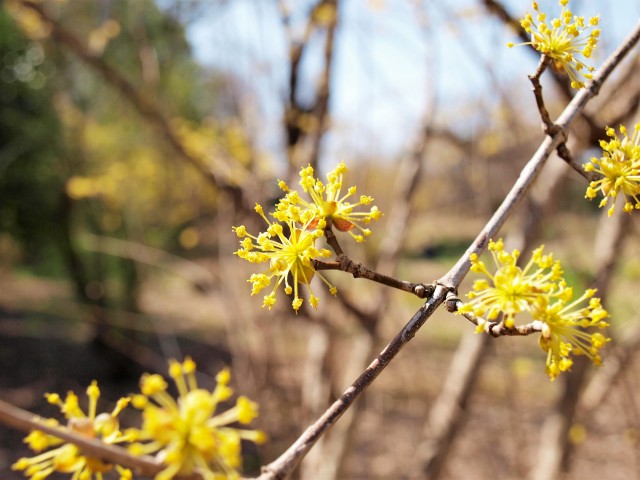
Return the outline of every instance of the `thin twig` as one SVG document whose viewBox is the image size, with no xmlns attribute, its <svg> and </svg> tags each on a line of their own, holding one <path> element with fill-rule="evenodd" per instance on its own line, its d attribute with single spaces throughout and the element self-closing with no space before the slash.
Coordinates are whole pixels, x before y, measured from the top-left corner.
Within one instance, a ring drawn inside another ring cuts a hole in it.
<svg viewBox="0 0 640 480">
<path fill-rule="evenodd" d="M 561 128 L 551 120 L 550 115 L 545 105 L 540 80 L 541 75 L 547 68 L 550 63 L 551 58 L 546 55 L 542 55 L 538 66 L 534 74 L 529 76 L 531 82 L 533 87 L 533 92 L 541 119 L 543 123 L 543 131 L 548 135 L 553 135 L 560 131 L 566 135 L 566 133 Z M 556 149 L 559 156 L 578 173 L 590 182 L 597 179 L 597 174 L 590 172 L 586 172 L 582 166 L 576 162 L 566 144 L 566 138 Z"/>
<path fill-rule="evenodd" d="M 420 298 L 427 298 L 433 292 L 435 287 L 430 284 L 425 284 L 405 281 L 373 271 L 364 265 L 353 261 L 347 256 L 343 254 L 337 256 L 337 261 L 327 262 L 316 259 L 312 260 L 313 264 L 314 270 L 338 270 L 350 273 L 356 278 L 363 278 L 395 288 L 415 295 Z"/>
<path fill-rule="evenodd" d="M 551 62 L 551 58 L 543 54 L 540 59 L 537 69 L 533 74 L 528 77 L 533 86 L 533 90 L 536 102 L 544 127 L 545 134 L 555 134 L 554 129 L 557 128 L 551 119 L 544 103 L 542 92 L 542 87 L 540 82 L 540 78 L 542 74 L 547 68 Z"/>
<path fill-rule="evenodd" d="M 512 328 L 506 327 L 502 321 L 487 321 L 472 314 L 473 313 L 459 313 L 473 324 L 481 327 L 483 331 L 494 337 L 507 336 L 527 336 L 541 331 L 543 326 L 543 322 L 536 320 L 524 325 L 517 325 Z M 447 310 L 451 312 L 456 311 L 463 305 L 463 302 L 451 293 L 447 296 L 446 305 Z"/>
</svg>

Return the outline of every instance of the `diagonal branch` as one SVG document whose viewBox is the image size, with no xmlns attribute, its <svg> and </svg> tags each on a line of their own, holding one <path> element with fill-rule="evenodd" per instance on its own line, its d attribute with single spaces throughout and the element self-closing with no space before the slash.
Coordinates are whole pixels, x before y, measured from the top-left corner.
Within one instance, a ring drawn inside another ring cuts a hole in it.
<svg viewBox="0 0 640 480">
<path fill-rule="evenodd" d="M 355 262 L 343 254 L 339 254 L 336 261 L 331 262 L 327 262 L 315 259 L 312 260 L 314 270 L 338 270 L 353 274 L 353 278 L 363 278 L 416 295 L 420 298 L 428 298 L 433 292 L 434 286 L 400 280 L 393 277 L 376 272 L 372 270 L 360 263 Z"/>
<path fill-rule="evenodd" d="M 564 139 L 564 133 L 557 132 L 552 136 L 546 137 L 527 165 L 501 205 L 456 265 L 436 283 L 434 293 L 359 377 L 353 383 L 280 457 L 264 467 L 259 480 L 283 480 L 288 479 L 299 463 L 318 440 L 341 416 L 377 377 L 442 303 L 450 292 L 454 292 L 470 269 L 470 257 L 472 253 L 481 254 L 491 238 L 497 234 L 503 224 L 510 215 L 531 186 L 548 158 Z M 589 100 L 597 94 L 600 87 L 626 55 L 635 45 L 640 37 L 640 21 L 633 31 L 610 56 L 590 83 L 576 95 L 560 116 L 557 123 L 563 129 L 568 128 L 577 116 L 585 107 Z"/>
</svg>

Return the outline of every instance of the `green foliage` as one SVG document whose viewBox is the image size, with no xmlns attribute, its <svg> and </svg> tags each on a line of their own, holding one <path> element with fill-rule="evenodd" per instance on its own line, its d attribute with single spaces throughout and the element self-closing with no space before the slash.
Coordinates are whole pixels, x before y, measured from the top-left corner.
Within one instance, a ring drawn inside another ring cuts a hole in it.
<svg viewBox="0 0 640 480">
<path fill-rule="evenodd" d="M 26 39 L 4 9 L 0 9 L 0 230 L 9 233 L 22 245 L 25 263 L 43 273 L 58 273 L 61 265 L 53 241 L 59 233 L 58 213 L 63 187 L 60 158 L 62 150 L 61 140 L 61 127 L 52 104 L 53 92 L 48 78 L 54 69 L 40 44 Z"/>
</svg>

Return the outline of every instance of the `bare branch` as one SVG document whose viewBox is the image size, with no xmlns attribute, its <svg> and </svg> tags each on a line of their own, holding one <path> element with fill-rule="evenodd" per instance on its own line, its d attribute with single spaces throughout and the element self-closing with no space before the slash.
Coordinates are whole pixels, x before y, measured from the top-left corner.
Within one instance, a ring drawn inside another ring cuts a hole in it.
<svg viewBox="0 0 640 480">
<path fill-rule="evenodd" d="M 316 259 L 312 260 L 313 264 L 315 270 L 338 270 L 350 273 L 356 278 L 363 278 L 395 288 L 415 295 L 421 298 L 427 298 L 436 289 L 433 285 L 403 281 L 374 271 L 362 264 L 353 261 L 347 256 L 342 254 L 337 256 L 337 261 L 331 262 L 327 262 Z"/>
<path fill-rule="evenodd" d="M 442 302 L 447 290 L 444 286 L 438 285 L 434 293 L 398 334 L 393 339 L 377 357 L 343 394 L 325 411 L 321 417 L 309 427 L 305 431 L 279 458 L 264 467 L 260 480 L 283 480 L 289 477 L 302 459 L 318 440 L 340 417 L 353 403 L 356 399 L 377 377 L 388 364 L 415 335 L 419 329 L 433 313 Z"/>
<path fill-rule="evenodd" d="M 13 428 L 27 432 L 38 430 L 67 442 L 75 444 L 87 455 L 129 468 L 137 474 L 142 475 L 155 475 L 165 468 L 150 457 L 131 456 L 126 449 L 115 445 L 108 445 L 97 439 L 81 435 L 63 427 L 50 425 L 44 422 L 45 419 L 0 400 L 0 422 Z"/>
<path fill-rule="evenodd" d="M 341 416 L 377 377 L 442 303 L 450 292 L 454 292 L 468 272 L 471 264 L 469 256 L 473 253 L 480 254 L 488 244 L 489 239 L 493 238 L 521 200 L 533 183 L 547 159 L 564 139 L 564 134 L 558 132 L 552 136 L 545 138 L 535 154 L 524 168 L 519 178 L 501 205 L 465 253 L 451 270 L 437 282 L 433 294 L 378 356 L 341 396 L 277 459 L 264 467 L 260 480 L 283 480 L 288 478 L 302 459 L 318 440 Z M 608 59 L 586 88 L 581 89 L 559 117 L 557 124 L 563 129 L 567 129 L 592 97 L 596 95 L 601 85 L 636 43 L 640 37 L 640 21 L 621 45 Z"/>
</svg>

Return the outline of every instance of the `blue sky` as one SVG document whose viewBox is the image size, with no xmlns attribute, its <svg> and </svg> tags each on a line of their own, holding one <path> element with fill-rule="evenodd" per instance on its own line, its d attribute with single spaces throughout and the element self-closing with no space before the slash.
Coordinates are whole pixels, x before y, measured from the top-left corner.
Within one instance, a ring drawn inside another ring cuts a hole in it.
<svg viewBox="0 0 640 480">
<path fill-rule="evenodd" d="M 535 69 L 537 58 L 524 48 L 507 49 L 505 44 L 516 36 L 497 20 L 487 15 L 479 0 L 425 1 L 423 10 L 416 7 L 419 2 L 406 0 L 344 0 L 341 5 L 341 21 L 336 42 L 337 53 L 332 80 L 331 112 L 334 128 L 327 140 L 326 154 L 348 151 L 355 155 L 390 155 L 400 152 L 410 144 L 425 110 L 430 104 L 430 93 L 435 88 L 439 120 L 448 124 L 455 122 L 460 131 L 472 131 L 474 122 L 485 122 L 494 96 L 487 94 L 494 85 L 507 91 L 513 102 L 523 102 L 523 108 L 529 108 L 533 101 L 526 75 Z M 253 93 L 263 125 L 262 136 L 267 139 L 278 133 L 282 101 L 286 94 L 287 74 L 287 46 L 275 0 L 235 0 L 226 6 L 213 8 L 188 28 L 188 36 L 197 59 L 204 65 L 230 72 L 238 76 Z M 589 16 L 600 13 L 603 36 L 592 62 L 597 66 L 633 26 L 640 15 L 640 0 L 573 0 L 570 4 L 575 14 Z M 321 65 L 321 46 L 318 42 L 304 61 L 303 82 L 312 86 Z M 528 1 L 506 1 L 509 11 L 520 16 L 531 9 Z M 539 5 L 553 14 L 559 11 L 556 1 L 541 0 Z M 300 33 L 303 23 L 293 16 L 294 32 Z M 493 65 L 493 75 L 487 75 L 486 65 Z M 300 0 L 290 0 L 290 5 L 301 5 Z"/>
</svg>

